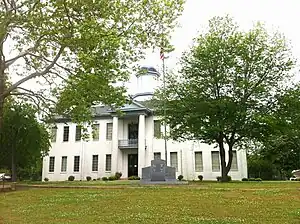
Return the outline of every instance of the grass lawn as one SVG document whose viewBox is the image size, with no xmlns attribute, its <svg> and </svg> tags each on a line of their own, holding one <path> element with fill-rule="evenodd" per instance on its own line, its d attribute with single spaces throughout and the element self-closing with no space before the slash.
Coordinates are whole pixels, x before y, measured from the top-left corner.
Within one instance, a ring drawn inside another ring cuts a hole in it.
<svg viewBox="0 0 300 224">
<path fill-rule="evenodd" d="M 181 186 L 150 186 L 144 187 L 126 183 L 123 189 L 106 188 L 102 189 L 52 189 L 38 188 L 5 193 L 0 193 L 0 223 L 75 223 L 140 223 L 188 223 L 192 224 L 196 223 L 211 224 L 243 223 L 250 224 L 254 223 L 287 224 L 300 223 L 300 182 L 295 182 L 229 183 L 224 184 L 208 182 L 197 183 Z"/>
</svg>

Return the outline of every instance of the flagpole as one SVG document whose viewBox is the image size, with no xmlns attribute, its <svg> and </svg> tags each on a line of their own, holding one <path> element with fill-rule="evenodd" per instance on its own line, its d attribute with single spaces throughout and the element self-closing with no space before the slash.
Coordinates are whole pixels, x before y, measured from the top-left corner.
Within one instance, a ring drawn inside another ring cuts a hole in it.
<svg viewBox="0 0 300 224">
<path fill-rule="evenodd" d="M 163 54 L 162 62 L 163 64 L 163 83 L 164 99 L 163 111 L 164 115 L 164 141 L 165 153 L 165 157 L 166 165 L 168 165 L 167 162 L 168 162 L 167 145 L 167 136 L 166 119 L 166 88 L 165 71 L 165 57 L 164 52 L 162 52 Z"/>
</svg>

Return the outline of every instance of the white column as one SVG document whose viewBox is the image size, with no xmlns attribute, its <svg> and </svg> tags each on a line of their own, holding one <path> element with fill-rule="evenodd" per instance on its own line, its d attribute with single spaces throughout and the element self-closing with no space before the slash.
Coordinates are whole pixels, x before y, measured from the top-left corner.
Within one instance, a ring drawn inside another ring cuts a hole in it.
<svg viewBox="0 0 300 224">
<path fill-rule="evenodd" d="M 114 116 L 116 117 L 113 117 L 113 121 L 112 138 L 112 167 L 111 172 L 113 176 L 114 174 L 114 173 L 119 171 L 118 168 L 119 168 L 118 165 L 119 150 L 118 145 L 118 117 Z"/>
<path fill-rule="evenodd" d="M 139 122 L 138 139 L 138 176 L 141 177 L 142 175 L 142 168 L 146 167 L 145 166 L 145 115 L 139 115 Z"/>
</svg>

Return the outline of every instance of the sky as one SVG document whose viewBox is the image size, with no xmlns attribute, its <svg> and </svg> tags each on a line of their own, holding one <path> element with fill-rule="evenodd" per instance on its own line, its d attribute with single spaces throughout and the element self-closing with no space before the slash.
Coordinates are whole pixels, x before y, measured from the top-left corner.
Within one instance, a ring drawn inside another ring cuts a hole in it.
<svg viewBox="0 0 300 224">
<path fill-rule="evenodd" d="M 267 29 L 277 30 L 284 34 L 287 39 L 290 40 L 294 56 L 300 61 L 300 31 L 298 23 L 300 20 L 300 0 L 186 0 L 183 14 L 179 19 L 180 26 L 174 30 L 171 41 L 176 50 L 166 56 L 170 57 L 164 61 L 168 70 L 171 70 L 175 68 L 183 52 L 191 46 L 195 37 L 208 26 L 208 22 L 212 17 L 229 15 L 237 22 L 242 29 L 247 30 L 251 28 L 253 24 L 259 21 L 264 23 Z M 154 52 L 151 50 L 147 51 L 145 60 L 140 62 L 141 66 L 145 65 L 152 66 L 161 71 L 162 65 L 159 55 L 159 48 Z M 135 94 L 137 91 L 137 81 L 135 76 L 133 73 L 127 85 L 129 94 Z M 25 87 L 28 87 L 32 89 L 38 89 L 35 79 L 25 84 Z M 14 81 L 18 80 L 20 77 L 13 77 Z M 298 75 L 296 80 L 300 80 L 300 75 Z"/>
<path fill-rule="evenodd" d="M 171 43 L 175 46 L 175 51 L 170 54 L 168 59 L 164 61 L 169 71 L 175 68 L 182 53 L 190 47 L 193 42 L 193 38 L 197 37 L 197 34 L 208 26 L 208 20 L 215 16 L 223 16 L 228 15 L 234 18 L 234 19 L 242 29 L 247 30 L 251 28 L 258 21 L 263 22 L 268 30 L 277 30 L 285 35 L 285 37 L 291 42 L 292 50 L 294 55 L 300 62 L 300 30 L 299 26 L 300 16 L 300 0 L 187 0 L 183 14 L 179 19 L 180 27 L 176 28 L 172 36 Z M 145 60 L 141 61 L 141 65 L 149 65 L 155 67 L 161 71 L 162 63 L 159 57 L 159 50 L 156 52 L 148 51 Z M 136 79 L 133 74 L 128 85 L 129 92 L 134 92 L 136 89 Z"/>
</svg>

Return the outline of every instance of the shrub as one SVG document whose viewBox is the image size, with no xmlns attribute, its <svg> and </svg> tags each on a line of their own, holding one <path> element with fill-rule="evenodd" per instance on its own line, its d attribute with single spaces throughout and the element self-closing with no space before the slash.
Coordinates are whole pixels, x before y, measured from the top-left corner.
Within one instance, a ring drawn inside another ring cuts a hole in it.
<svg viewBox="0 0 300 224">
<path fill-rule="evenodd" d="M 97 178 L 98 181 L 102 179 L 103 178 Z"/>
<path fill-rule="evenodd" d="M 198 178 L 201 182 L 203 180 L 203 176 L 202 175 L 198 175 Z"/>
<path fill-rule="evenodd" d="M 255 181 L 255 178 L 250 178 L 247 180 L 251 181 Z"/>
<path fill-rule="evenodd" d="M 140 177 L 136 176 L 132 176 L 127 178 L 129 179 L 127 180 L 140 180 Z"/>
<path fill-rule="evenodd" d="M 68 181 L 74 181 L 75 179 L 75 177 L 73 176 L 69 176 L 68 179 Z"/>
<path fill-rule="evenodd" d="M 116 172 L 115 175 L 116 179 L 119 180 L 121 178 L 122 174 L 121 172 Z"/>
<path fill-rule="evenodd" d="M 242 181 L 248 181 L 248 178 L 242 178 Z"/>
<path fill-rule="evenodd" d="M 47 182 L 49 181 L 49 178 L 44 178 L 44 181 Z"/>
<path fill-rule="evenodd" d="M 87 181 L 91 181 L 93 179 L 89 176 L 87 176 L 86 179 Z"/>
<path fill-rule="evenodd" d="M 231 176 L 227 176 L 226 179 L 226 181 L 230 182 L 232 180 Z M 222 181 L 222 177 L 221 176 L 219 176 L 215 178 L 218 180 L 216 181 L 220 181 L 218 182 Z"/>
<path fill-rule="evenodd" d="M 93 179 L 93 181 L 96 181 L 96 179 Z"/>
<path fill-rule="evenodd" d="M 117 176 L 111 176 L 107 178 L 109 179 L 107 180 L 112 181 L 117 180 L 116 177 Z"/>
<path fill-rule="evenodd" d="M 255 178 L 255 181 L 261 182 L 263 180 L 260 178 Z"/>
<path fill-rule="evenodd" d="M 102 181 L 108 181 L 108 178 L 106 177 L 102 177 Z M 100 179 L 99 177 L 98 179 Z"/>
<path fill-rule="evenodd" d="M 179 175 L 178 178 L 179 181 L 182 181 L 183 177 L 183 175 Z"/>
</svg>

